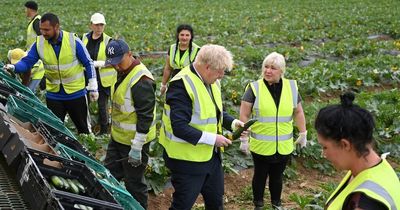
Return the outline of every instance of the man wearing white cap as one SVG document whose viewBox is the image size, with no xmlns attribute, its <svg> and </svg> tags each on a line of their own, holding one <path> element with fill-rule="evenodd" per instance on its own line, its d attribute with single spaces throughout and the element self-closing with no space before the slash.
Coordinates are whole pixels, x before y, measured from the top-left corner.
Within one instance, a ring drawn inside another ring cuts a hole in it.
<svg viewBox="0 0 400 210">
<path fill-rule="evenodd" d="M 99 96 L 98 100 L 99 118 L 100 130 L 99 134 L 104 134 L 108 133 L 109 116 L 108 111 L 108 102 L 110 94 L 110 87 L 116 79 L 117 72 L 110 66 L 105 68 L 105 62 L 106 58 L 105 49 L 108 43 L 111 39 L 111 37 L 104 33 L 106 23 L 105 19 L 103 15 L 99 13 L 94 13 L 91 17 L 91 21 L 90 25 L 91 31 L 84 34 L 82 40 L 88 51 L 91 58 L 94 62 L 94 66 L 96 70 L 97 79 L 98 83 L 98 90 Z"/>
</svg>

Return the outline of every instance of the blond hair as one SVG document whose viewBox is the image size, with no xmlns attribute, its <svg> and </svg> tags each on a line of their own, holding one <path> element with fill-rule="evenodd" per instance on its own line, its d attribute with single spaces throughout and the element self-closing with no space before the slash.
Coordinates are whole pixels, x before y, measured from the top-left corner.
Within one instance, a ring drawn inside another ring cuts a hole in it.
<svg viewBox="0 0 400 210">
<path fill-rule="evenodd" d="M 227 71 L 231 71 L 233 64 L 233 57 L 230 51 L 228 51 L 225 47 L 218 45 L 208 44 L 203 46 L 202 46 L 196 57 L 196 61 L 194 62 L 197 62 L 201 64 L 208 64 L 212 70 L 218 70 L 223 69 Z"/>
<path fill-rule="evenodd" d="M 271 53 L 265 57 L 265 58 L 262 65 L 262 70 L 261 77 L 263 77 L 266 65 L 271 66 L 282 71 L 282 77 L 285 72 L 286 66 L 285 60 L 284 56 L 276 52 L 273 52 Z"/>
</svg>

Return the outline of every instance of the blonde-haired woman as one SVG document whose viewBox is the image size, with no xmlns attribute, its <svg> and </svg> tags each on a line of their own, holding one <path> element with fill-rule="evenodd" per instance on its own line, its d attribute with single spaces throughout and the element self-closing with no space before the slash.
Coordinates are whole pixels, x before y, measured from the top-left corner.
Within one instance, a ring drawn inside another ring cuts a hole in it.
<svg viewBox="0 0 400 210">
<path fill-rule="evenodd" d="M 285 79 L 283 76 L 285 72 L 285 59 L 280 53 L 273 52 L 263 60 L 261 79 L 253 82 L 247 86 L 241 103 L 240 112 L 240 120 L 246 122 L 251 117 L 259 120 L 252 126 L 249 138 L 241 138 L 241 142 L 240 149 L 246 153 L 251 153 L 254 164 L 254 174 L 252 182 L 253 196 L 253 201 L 256 209 L 263 209 L 264 204 L 263 200 L 266 181 L 269 176 L 269 188 L 271 196 L 271 203 L 274 209 L 279 209 L 281 206 L 281 198 L 283 173 L 290 156 L 294 148 L 293 143 L 293 117 L 300 132 L 299 138 L 295 141 L 303 147 L 306 147 L 307 137 L 306 139 L 307 132 L 305 123 L 305 119 L 301 103 L 301 99 L 297 88 L 297 84 L 295 80 Z"/>
</svg>

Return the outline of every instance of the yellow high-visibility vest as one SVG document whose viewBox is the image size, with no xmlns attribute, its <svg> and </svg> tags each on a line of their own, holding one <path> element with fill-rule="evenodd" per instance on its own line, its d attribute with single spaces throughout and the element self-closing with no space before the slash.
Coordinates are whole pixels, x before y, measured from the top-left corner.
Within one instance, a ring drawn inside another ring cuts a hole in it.
<svg viewBox="0 0 400 210">
<path fill-rule="evenodd" d="M 171 81 L 182 80 L 186 90 L 192 101 L 193 106 L 192 117 L 189 125 L 201 131 L 213 133 L 222 133 L 222 101 L 220 85 L 219 81 L 218 81 L 211 85 L 212 94 L 216 104 L 215 106 L 210 95 L 201 79 L 190 70 L 190 66 L 187 66 L 180 71 Z M 182 139 L 174 135 L 171 124 L 170 113 L 170 109 L 169 105 L 165 103 L 164 106 L 164 111 L 162 117 L 162 124 L 160 132 L 159 142 L 163 145 L 169 157 L 175 159 L 196 162 L 205 162 L 211 159 L 213 153 L 214 145 L 202 144 L 193 145 Z M 221 113 L 220 119 L 217 121 L 217 110 L 216 105 Z"/>
<path fill-rule="evenodd" d="M 34 80 L 41 80 L 43 77 L 45 73 L 45 71 L 43 63 L 40 59 L 33 67 L 31 73 L 31 79 Z"/>
<path fill-rule="evenodd" d="M 117 78 L 117 71 L 112 67 L 106 67 L 102 68 L 99 68 L 99 73 L 101 85 L 104 87 L 110 87 L 114 82 Z M 100 44 L 98 52 L 97 59 L 99 61 L 105 61 L 106 57 L 105 50 L 108 43 L 111 39 L 111 37 L 104 33 L 103 34 L 103 40 Z M 86 46 L 88 42 L 87 33 L 83 35 L 82 41 L 85 46 Z"/>
<path fill-rule="evenodd" d="M 363 193 L 367 196 L 382 203 L 390 210 L 396 210 L 400 209 L 400 184 L 399 179 L 393 169 L 387 161 L 384 158 L 381 163 L 371 168 L 365 170 L 360 173 L 349 182 L 340 193 L 339 191 L 348 181 L 351 177 L 351 171 L 348 172 L 339 185 L 329 198 L 326 203 L 325 209 L 330 210 L 342 210 L 343 205 L 347 198 L 351 193 L 359 192 Z M 337 196 L 333 198 L 336 194 Z"/>
<path fill-rule="evenodd" d="M 36 40 L 37 35 L 36 32 L 33 27 L 33 24 L 36 19 L 40 20 L 41 18 L 41 16 L 40 15 L 36 15 L 30 22 L 28 25 L 27 30 L 26 45 L 26 49 L 29 50 L 32 45 Z"/>
<path fill-rule="evenodd" d="M 126 77 L 117 88 L 115 91 L 113 84 L 111 87 L 112 109 L 111 117 L 112 121 L 111 131 L 111 135 L 114 140 L 122 144 L 129 145 L 131 144 L 131 140 L 134 139 L 136 132 L 137 116 L 134 105 L 134 101 L 132 95 L 131 88 L 139 81 L 141 77 L 145 76 L 154 80 L 154 79 L 150 71 L 141 63 L 133 68 Z M 148 133 L 146 137 L 146 143 L 150 141 L 155 139 L 156 135 L 156 126 L 155 122 L 156 116 L 156 107 L 154 107 L 153 116 L 153 121 Z"/>
<path fill-rule="evenodd" d="M 170 66 L 174 69 L 181 69 L 187 66 L 193 62 L 194 61 L 198 51 L 200 48 L 197 44 L 193 43 L 192 42 L 192 46 L 190 58 L 189 57 L 189 49 L 187 49 L 181 57 L 180 53 L 179 46 L 177 50 L 176 48 L 176 44 L 171 45 L 170 48 L 169 52 L 170 60 Z"/>
<path fill-rule="evenodd" d="M 254 118 L 258 120 L 257 122 L 253 124 L 251 128 L 249 149 L 254 153 L 267 156 L 275 154 L 277 152 L 283 155 L 288 155 L 294 150 L 293 141 L 293 114 L 294 110 L 297 106 L 298 90 L 296 81 L 282 78 L 282 89 L 279 108 L 276 107 L 274 100 L 263 80 L 263 79 L 253 82 L 250 85 L 255 96 L 255 101 L 253 105 L 252 114 Z"/>
<path fill-rule="evenodd" d="M 71 94 L 75 92 L 79 91 L 85 88 L 85 81 L 84 70 L 82 65 L 77 58 L 76 52 L 76 48 L 75 35 L 66 31 L 62 31 L 63 34 L 61 47 L 58 59 L 50 43 L 42 35 L 37 37 L 36 42 L 37 49 L 39 56 L 43 63 L 45 71 L 46 81 L 46 91 L 56 93 L 60 91 L 60 85 L 62 84 L 64 89 L 67 94 Z"/>
</svg>

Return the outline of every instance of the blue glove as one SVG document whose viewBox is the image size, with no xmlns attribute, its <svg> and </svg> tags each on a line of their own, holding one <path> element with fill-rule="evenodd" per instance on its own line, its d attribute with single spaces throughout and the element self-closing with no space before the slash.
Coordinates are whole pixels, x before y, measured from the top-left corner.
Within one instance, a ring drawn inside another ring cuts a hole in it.
<svg viewBox="0 0 400 210">
<path fill-rule="evenodd" d="M 137 150 L 133 148 L 132 147 L 129 153 L 128 164 L 129 162 L 132 166 L 136 167 L 140 165 L 141 165 L 142 161 L 141 163 L 142 154 L 141 156 L 141 150 Z"/>
</svg>

